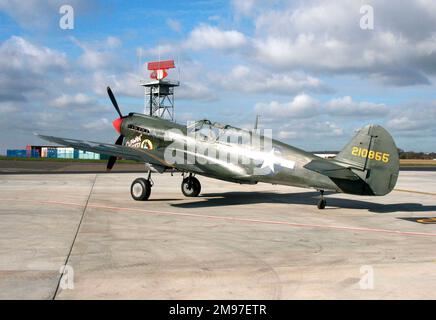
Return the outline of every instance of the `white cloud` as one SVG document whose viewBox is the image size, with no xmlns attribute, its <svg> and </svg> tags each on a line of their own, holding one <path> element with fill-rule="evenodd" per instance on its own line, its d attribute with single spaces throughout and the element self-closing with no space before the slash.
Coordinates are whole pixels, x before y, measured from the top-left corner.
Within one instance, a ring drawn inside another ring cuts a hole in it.
<svg viewBox="0 0 436 320">
<path fill-rule="evenodd" d="M 176 99 L 181 99 L 192 100 L 203 101 L 207 102 L 217 100 L 215 93 L 205 84 L 199 81 L 195 81 L 185 80 L 177 90 L 175 94 Z"/>
<path fill-rule="evenodd" d="M 43 74 L 49 71 L 53 71 L 65 69 L 68 67 L 67 59 L 65 54 L 49 48 L 35 45 L 21 37 L 17 36 L 12 36 L 0 45 L 0 66 L 3 73 L 5 70 L 12 71 L 26 71 L 38 74 Z"/>
<path fill-rule="evenodd" d="M 324 121 L 298 122 L 293 121 L 289 124 L 283 125 L 281 129 L 278 133 L 278 138 L 287 140 L 300 139 L 304 139 L 308 137 L 308 132 L 311 139 L 315 139 L 327 137 L 342 137 L 344 134 L 344 130 L 336 124 L 328 121 Z"/>
<path fill-rule="evenodd" d="M 436 133 L 436 127 L 433 122 L 436 118 L 436 101 L 429 103 L 425 103 L 421 102 L 409 103 L 403 105 L 392 107 L 387 124 L 388 128 L 403 134 L 409 134 L 414 131 L 419 133 L 419 135 L 433 137 Z"/>
<path fill-rule="evenodd" d="M 109 52 L 99 49 L 93 48 L 88 44 L 80 41 L 75 38 L 71 38 L 73 42 L 83 50 L 83 54 L 79 57 L 79 61 L 81 65 L 88 69 L 100 69 L 110 64 L 111 56 Z"/>
<path fill-rule="evenodd" d="M 0 139 L 0 149 L 19 145 L 23 146 L 29 142 L 29 132 L 37 132 L 82 138 L 86 138 L 86 132 L 82 128 L 84 123 L 92 122 L 95 117 L 101 117 L 113 115 L 113 110 L 110 105 L 104 106 L 99 105 L 98 101 L 91 91 L 93 82 L 92 71 L 81 69 L 68 60 L 66 54 L 17 36 L 13 36 L 0 43 L 0 104 L 0 111 L 8 114 L 0 119 L 0 126 L 5 133 L 7 137 L 14 136 L 13 143 L 9 139 Z M 111 141 L 113 133 L 109 125 L 105 131 Z M 100 139 L 95 140 L 108 141 L 101 131 Z"/>
<path fill-rule="evenodd" d="M 231 91 L 241 91 L 247 93 L 258 93 L 263 94 L 268 93 L 272 93 L 289 95 L 304 91 L 324 93 L 332 92 L 332 89 L 325 85 L 318 79 L 314 77 L 295 72 L 293 73 L 280 73 L 272 71 L 266 72 L 268 71 L 259 70 L 243 65 L 236 65 L 231 71 L 225 74 L 213 74 L 209 75 L 211 82 Z"/>
<path fill-rule="evenodd" d="M 390 131 L 399 147 L 414 150 L 433 150 L 436 131 L 434 124 L 436 117 L 436 100 L 431 103 L 421 102 L 411 102 L 399 105 L 387 105 L 364 101 L 355 101 L 349 96 L 332 99 L 324 103 L 319 102 L 309 96 L 303 94 L 297 96 L 291 101 L 287 103 L 272 102 L 256 104 L 254 111 L 262 116 L 261 121 L 264 127 L 274 128 L 274 133 L 280 139 L 287 141 L 296 140 L 303 145 L 308 145 L 312 149 L 338 149 L 340 144 L 344 144 L 352 135 L 354 130 L 370 123 L 383 125 Z M 347 117 L 351 121 L 341 121 L 341 117 Z M 325 137 L 336 137 L 332 140 L 321 139 Z"/>
<path fill-rule="evenodd" d="M 12 102 L 4 102 L 0 103 L 0 112 L 3 114 L 11 113 L 20 111 L 21 110 L 19 106 L 16 103 Z"/>
<path fill-rule="evenodd" d="M 360 30 L 359 23 L 361 17 L 359 9 L 362 4 L 358 1 L 343 1 L 335 2 L 319 0 L 300 3 L 296 8 L 294 4 L 285 5 L 281 8 L 264 10 L 256 16 L 256 34 L 252 40 L 255 51 L 254 56 L 260 64 L 268 63 L 279 69 L 293 70 L 302 68 L 308 70 L 332 74 L 367 74 L 373 79 L 389 85 L 401 86 L 419 84 L 429 84 L 428 75 L 436 73 L 436 66 L 433 62 L 436 56 L 436 13 L 429 10 L 429 4 L 425 1 L 412 2 L 398 1 L 393 6 L 391 1 L 368 1 L 374 8 L 375 16 L 375 30 Z"/>
<path fill-rule="evenodd" d="M 116 37 L 112 36 L 108 36 L 110 37 L 107 37 L 105 42 L 109 48 L 116 48 L 120 47 L 122 43 L 120 39 Z"/>
<path fill-rule="evenodd" d="M 110 73 L 103 70 L 99 70 L 94 72 L 92 78 L 93 92 L 103 97 L 107 97 L 106 87 L 110 86 L 116 97 L 124 95 L 125 96 L 140 98 L 144 98 L 144 88 L 140 86 L 139 82 L 140 78 L 137 74 L 131 72 L 117 73 Z"/>
<path fill-rule="evenodd" d="M 154 57 L 167 56 L 175 55 L 180 49 L 179 45 L 172 43 L 167 43 L 163 44 L 159 44 L 150 48 L 143 50 L 141 49 L 143 48 L 138 48 L 137 53 L 137 55 L 154 56 Z"/>
<path fill-rule="evenodd" d="M 236 12 L 244 15 L 248 15 L 252 12 L 254 8 L 257 3 L 262 2 L 258 0 L 232 0 L 232 4 Z"/>
<path fill-rule="evenodd" d="M 387 115 L 389 111 L 389 109 L 386 105 L 382 104 L 378 104 L 369 102 L 354 102 L 350 96 L 346 96 L 344 97 L 338 98 L 330 100 L 326 105 L 326 111 L 332 116 L 349 116 L 362 118 L 363 117 L 381 117 Z"/>
<path fill-rule="evenodd" d="M 242 32 L 234 30 L 222 30 L 216 27 L 208 25 L 202 24 L 191 31 L 185 43 L 184 47 L 194 50 L 216 49 L 219 50 L 232 50 L 240 48 L 246 44 L 247 40 Z"/>
<path fill-rule="evenodd" d="M 109 126 L 110 128 L 111 122 L 106 118 L 101 118 L 96 120 L 84 123 L 82 126 L 84 129 L 91 130 L 103 130 L 108 128 Z"/>
<path fill-rule="evenodd" d="M 217 21 L 221 20 L 221 17 L 218 15 L 211 15 L 213 16 L 209 16 L 208 19 L 210 21 Z"/>
<path fill-rule="evenodd" d="M 257 103 L 255 106 L 255 111 L 260 115 L 274 119 L 280 119 L 285 120 L 284 116 L 285 117 L 294 118 L 307 118 L 312 117 L 319 112 L 320 103 L 316 100 L 306 94 L 300 94 L 295 96 L 293 100 L 287 103 L 280 103 L 276 101 L 273 101 L 269 103 Z"/>
<path fill-rule="evenodd" d="M 331 117 L 348 117 L 357 119 L 368 118 L 379 119 L 389 115 L 390 109 L 387 105 L 363 101 L 354 101 L 350 96 L 346 96 L 332 99 L 324 103 L 322 103 L 307 94 L 298 94 L 292 101 L 285 103 L 281 103 L 274 101 L 267 103 L 257 103 L 255 107 L 256 112 L 270 117 L 273 119 L 283 119 L 283 116 L 286 116 L 298 118 L 309 118 L 314 116 L 327 115 Z"/>
<path fill-rule="evenodd" d="M 387 124 L 389 128 L 399 131 L 410 131 L 422 129 L 422 122 L 404 115 L 399 115 L 401 116 L 394 117 L 393 119 L 389 120 Z"/>
<path fill-rule="evenodd" d="M 47 1 L 41 0 L 30 0 L 26 1 L 14 0 L 0 0 L 0 10 L 6 13 L 10 16 L 21 25 L 28 28 L 35 27 L 45 27 L 49 24 L 50 19 L 50 12 L 58 13 L 59 5 L 60 7 L 59 1 L 55 1 L 51 0 Z"/>
<path fill-rule="evenodd" d="M 78 94 L 72 95 L 63 94 L 53 100 L 50 104 L 52 106 L 58 108 L 68 108 L 81 107 L 88 106 L 92 105 L 96 103 L 95 99 L 85 94 L 81 93 L 76 93 Z"/>
<path fill-rule="evenodd" d="M 88 1 L 82 0 L 70 0 L 66 1 L 62 0 L 28 0 L 24 1 L 16 0 L 0 0 L 0 11 L 2 11 L 8 15 L 13 19 L 21 26 L 27 29 L 33 29 L 31 30 L 40 29 L 45 30 L 49 28 L 59 28 L 59 20 L 61 16 L 59 13 L 59 8 L 65 4 L 71 5 L 74 9 L 74 13 L 76 16 L 81 13 L 92 7 L 94 10 L 98 10 L 96 2 L 92 4 Z"/>
<path fill-rule="evenodd" d="M 64 73 L 69 69 L 69 63 L 65 54 L 60 52 L 43 46 L 39 46 L 28 41 L 21 37 L 16 36 L 12 36 L 0 44 L 0 102 L 9 101 L 26 101 L 32 96 L 45 94 L 52 84 L 51 79 L 55 78 Z"/>
<path fill-rule="evenodd" d="M 314 34 L 300 34 L 297 38 L 293 39 L 276 37 L 269 37 L 265 39 L 258 39 L 254 40 L 254 47 L 256 51 L 256 59 L 263 63 L 267 63 L 276 68 L 293 69 L 301 68 L 329 70 L 346 70 L 350 68 L 354 69 L 365 63 L 365 61 L 357 61 L 358 56 L 352 61 L 348 60 L 349 54 L 348 50 L 353 50 L 347 44 L 339 40 L 332 38 L 317 39 Z"/>
<path fill-rule="evenodd" d="M 99 70 L 103 69 L 108 70 L 120 70 L 125 68 L 126 60 L 120 60 L 118 54 L 117 56 L 118 50 L 122 44 L 121 40 L 114 36 L 108 36 L 107 38 L 100 40 L 89 42 L 79 40 L 73 36 L 69 39 L 83 51 L 78 60 L 81 66 L 89 70 Z"/>
<path fill-rule="evenodd" d="M 166 23 L 170 29 L 178 33 L 180 33 L 182 30 L 182 26 L 180 22 L 176 20 L 169 18 L 166 21 Z"/>
<path fill-rule="evenodd" d="M 176 77 L 174 73 L 169 75 L 169 78 L 177 78 L 180 82 L 180 87 L 175 88 L 175 99 L 191 100 L 207 102 L 218 100 L 218 89 L 208 80 L 207 71 L 204 65 L 195 60 L 185 59 L 187 60 L 181 60 L 176 67 L 182 72 Z"/>
<path fill-rule="evenodd" d="M 257 34 L 261 36 L 267 34 L 271 36 L 283 36 L 294 37 L 304 33 L 319 34 L 336 34 L 344 32 L 346 33 L 359 28 L 359 23 L 360 16 L 359 12 L 360 4 L 355 1 L 339 1 L 335 2 L 321 1 L 302 2 L 296 5 L 287 2 L 284 6 L 273 6 L 260 12 L 255 19 L 255 25 Z M 352 30 L 345 31 L 345 27 Z"/>
</svg>

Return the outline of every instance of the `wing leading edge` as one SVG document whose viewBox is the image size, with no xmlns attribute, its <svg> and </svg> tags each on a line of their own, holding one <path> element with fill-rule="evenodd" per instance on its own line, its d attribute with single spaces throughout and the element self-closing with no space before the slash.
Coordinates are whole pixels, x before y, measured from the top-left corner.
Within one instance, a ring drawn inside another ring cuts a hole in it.
<svg viewBox="0 0 436 320">
<path fill-rule="evenodd" d="M 151 151 L 150 150 L 133 148 L 125 146 L 91 141 L 80 140 L 35 134 L 37 136 L 44 140 L 56 143 L 65 146 L 87 151 L 119 157 L 130 160 L 149 163 L 149 164 L 167 167 L 173 167 L 166 162 Z"/>
</svg>

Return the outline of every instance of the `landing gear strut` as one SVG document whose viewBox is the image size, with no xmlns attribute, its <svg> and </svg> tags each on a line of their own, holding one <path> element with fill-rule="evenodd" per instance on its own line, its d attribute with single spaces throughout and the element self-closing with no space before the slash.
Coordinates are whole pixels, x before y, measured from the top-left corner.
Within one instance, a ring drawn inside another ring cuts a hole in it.
<svg viewBox="0 0 436 320">
<path fill-rule="evenodd" d="M 139 201 L 145 201 L 149 199 L 151 192 L 151 188 L 153 184 L 152 180 L 151 179 L 151 171 L 149 171 L 147 179 L 143 178 L 138 178 L 133 181 L 131 185 L 131 195 L 134 200 Z"/>
<path fill-rule="evenodd" d="M 198 179 L 192 176 L 192 174 L 189 174 L 189 176 L 183 179 L 181 186 L 182 193 L 187 197 L 197 197 L 200 193 L 201 189 L 201 185 Z"/>
<path fill-rule="evenodd" d="M 321 198 L 319 200 L 317 205 L 318 209 L 324 209 L 326 205 L 326 199 L 325 201 L 323 194 L 324 196 L 324 190 L 320 190 L 321 196 Z"/>
</svg>

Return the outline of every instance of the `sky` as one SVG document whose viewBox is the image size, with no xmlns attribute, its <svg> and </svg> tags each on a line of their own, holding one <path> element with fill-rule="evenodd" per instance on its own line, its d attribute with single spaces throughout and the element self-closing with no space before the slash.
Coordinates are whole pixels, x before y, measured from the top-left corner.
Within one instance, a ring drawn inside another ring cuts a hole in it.
<svg viewBox="0 0 436 320">
<path fill-rule="evenodd" d="M 149 78 L 146 61 L 175 59 L 176 69 L 170 71 L 169 78 L 182 82 L 175 92 L 176 122 L 206 119 L 251 129 L 258 113 L 261 127 L 273 130 L 273 137 L 306 150 L 340 150 L 360 127 L 370 123 L 382 125 L 392 134 L 398 147 L 407 150 L 430 152 L 436 150 L 436 2 L 432 0 L 376 0 L 342 0 L 338 1 L 316 0 L 297 1 L 275 0 L 224 0 L 170 1 L 0 0 L 0 154 L 9 149 L 22 149 L 28 144 L 45 144 L 32 133 L 113 143 L 117 137 L 111 123 L 117 116 L 106 94 L 106 86 L 111 87 L 124 114 L 144 111 L 144 92 L 138 81 Z M 74 13 L 72 29 L 62 28 L 60 8 L 65 4 L 70 5 Z"/>
</svg>

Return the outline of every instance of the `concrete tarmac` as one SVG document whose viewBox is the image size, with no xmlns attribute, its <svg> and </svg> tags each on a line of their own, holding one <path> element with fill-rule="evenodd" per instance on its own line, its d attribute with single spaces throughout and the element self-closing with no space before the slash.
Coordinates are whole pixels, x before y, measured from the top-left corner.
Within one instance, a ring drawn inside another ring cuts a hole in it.
<svg viewBox="0 0 436 320">
<path fill-rule="evenodd" d="M 199 177 L 202 184 L 202 192 L 199 198 L 185 198 L 180 191 L 181 175 L 153 174 L 154 184 L 149 202 L 135 202 L 130 195 L 130 184 L 139 174 L 122 173 L 102 174 L 0 175 L 0 299 L 11 299 L 275 299 L 436 299 L 436 223 L 436 181 L 436 172 L 401 172 L 396 190 L 384 197 L 362 197 L 340 194 L 327 195 L 327 209 L 316 209 L 318 194 L 312 190 L 263 184 L 246 186 Z M 60 270 L 65 264 L 65 275 L 62 279 Z"/>
</svg>

